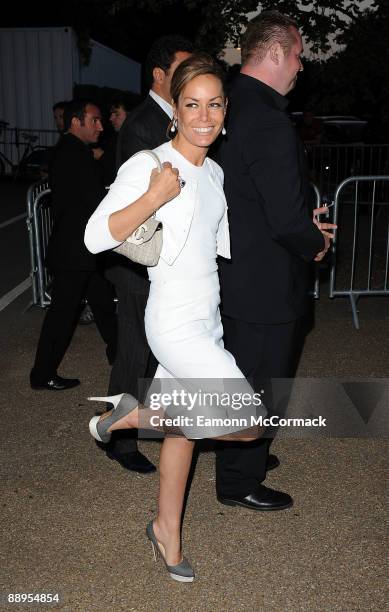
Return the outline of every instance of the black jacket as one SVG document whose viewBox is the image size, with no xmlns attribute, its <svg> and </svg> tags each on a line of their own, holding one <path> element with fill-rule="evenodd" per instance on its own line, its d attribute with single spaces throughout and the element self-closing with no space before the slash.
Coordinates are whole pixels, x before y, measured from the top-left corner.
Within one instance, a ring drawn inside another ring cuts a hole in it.
<svg viewBox="0 0 389 612">
<path fill-rule="evenodd" d="M 170 118 L 155 101 L 149 94 L 142 103 L 132 111 L 128 115 L 121 128 L 118 135 L 117 152 L 117 169 L 134 154 L 144 149 L 153 149 L 159 146 L 168 140 L 166 133 Z"/>
<path fill-rule="evenodd" d="M 95 270 L 97 258 L 86 249 L 84 242 L 84 232 L 88 220 L 106 194 L 98 167 L 93 157 L 91 149 L 78 138 L 71 134 L 65 134 L 56 147 L 52 158 L 49 175 L 50 186 L 52 191 L 53 227 L 49 242 L 46 260 L 46 264 L 50 269 L 71 270 Z"/>
<path fill-rule="evenodd" d="M 309 187 L 303 149 L 292 124 L 285 112 L 287 100 L 271 88 L 254 78 L 239 74 L 233 84 L 230 94 L 230 112 L 227 124 L 227 136 L 220 146 L 217 158 L 225 173 L 225 190 L 229 211 L 232 261 L 220 260 L 220 268 L 223 314 L 249 322 L 266 323 L 280 323 L 295 320 L 306 310 L 308 290 L 308 264 L 324 246 L 322 234 L 313 223 L 308 204 Z"/>
<path fill-rule="evenodd" d="M 145 149 L 154 149 L 168 140 L 166 133 L 170 120 L 168 116 L 149 94 L 141 104 L 129 113 L 118 134 L 117 153 L 117 164 L 118 168 L 134 154 Z M 133 293 L 148 295 L 149 289 L 149 282 L 146 267 L 135 263 L 118 254 L 114 254 L 115 264 L 120 264 L 120 268 L 124 268 L 124 277 L 126 285 Z M 120 282 L 116 277 L 116 283 Z"/>
</svg>

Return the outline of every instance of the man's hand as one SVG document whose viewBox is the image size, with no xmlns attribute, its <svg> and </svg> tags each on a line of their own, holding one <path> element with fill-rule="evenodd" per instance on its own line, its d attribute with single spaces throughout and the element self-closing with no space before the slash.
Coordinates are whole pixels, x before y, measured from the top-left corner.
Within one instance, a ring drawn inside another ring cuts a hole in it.
<svg viewBox="0 0 389 612">
<path fill-rule="evenodd" d="M 324 250 L 318 253 L 317 255 L 314 259 L 315 262 L 320 262 L 325 256 L 330 246 L 330 242 L 331 238 L 333 238 L 332 234 L 327 233 L 329 232 L 322 231 L 322 235 L 323 235 L 325 241 L 325 245 Z"/>
<path fill-rule="evenodd" d="M 325 214 L 329 210 L 327 206 L 322 206 L 313 210 L 313 221 L 314 223 L 322 233 L 325 241 L 325 246 L 324 250 L 318 253 L 314 260 L 314 261 L 318 262 L 322 260 L 326 254 L 330 246 L 330 241 L 334 238 L 333 234 L 327 230 L 334 229 L 338 229 L 336 224 L 324 222 L 324 223 L 320 222 L 319 217 L 320 214 Z"/>
<path fill-rule="evenodd" d="M 329 212 L 329 207 L 325 205 L 323 205 L 313 210 L 313 220 L 315 221 L 316 218 L 319 217 L 320 214 L 325 214 Z"/>
</svg>

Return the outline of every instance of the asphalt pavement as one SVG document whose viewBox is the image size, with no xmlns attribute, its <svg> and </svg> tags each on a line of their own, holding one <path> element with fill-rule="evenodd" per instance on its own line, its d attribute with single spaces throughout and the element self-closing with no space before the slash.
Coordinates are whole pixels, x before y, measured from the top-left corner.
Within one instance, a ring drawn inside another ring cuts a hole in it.
<svg viewBox="0 0 389 612">
<path fill-rule="evenodd" d="M 282 465 L 269 474 L 265 484 L 289 492 L 294 498 L 294 507 L 282 512 L 256 512 L 220 505 L 215 497 L 214 454 L 208 450 L 200 453 L 188 499 L 183 528 L 183 549 L 195 568 L 196 578 L 192 585 L 172 582 L 160 560 L 155 564 L 144 526 L 155 514 L 159 474 L 141 475 L 130 473 L 105 457 L 88 434 L 88 420 L 97 408 L 85 398 L 106 393 L 109 373 L 104 347 L 94 325 L 78 327 L 60 370 L 61 375 L 81 378 L 81 386 L 66 392 L 32 391 L 29 386 L 29 374 L 44 313 L 39 307 L 29 307 L 31 296 L 28 288 L 0 312 L 1 433 L 1 479 L 0 610 L 45 610 L 52 606 L 65 611 L 154 612 L 165 611 L 216 612 L 255 611 L 276 612 L 328 612 L 381 611 L 387 609 L 388 595 L 387 538 L 388 440 L 382 437 L 278 438 L 273 445 Z M 389 368 L 389 298 L 370 298 L 359 300 L 361 330 L 354 329 L 347 299 L 328 300 L 324 291 L 316 306 L 316 326 L 308 336 L 298 371 L 298 378 L 382 379 L 387 383 Z M 22 220 L 2 228 L 2 271 L 2 296 L 29 276 L 28 246 L 19 251 L 14 236 L 27 238 Z M 1 211 L 1 222 L 23 213 L 22 189 L 18 192 L 10 190 Z M 158 464 L 159 442 L 141 440 L 140 449 Z M 39 595 L 40 602 L 12 603 L 16 593 Z M 42 594 L 58 595 L 58 602 L 43 603 Z M 388 407 L 388 388 L 387 384 L 380 404 Z"/>
<path fill-rule="evenodd" d="M 0 278 L 0 299 L 15 287 L 28 278 L 30 272 L 29 249 L 27 226 L 25 218 L 26 210 L 26 195 L 28 187 L 28 182 L 15 182 L 11 179 L 1 179 L 0 184 L 0 267 L 1 271 Z"/>
</svg>

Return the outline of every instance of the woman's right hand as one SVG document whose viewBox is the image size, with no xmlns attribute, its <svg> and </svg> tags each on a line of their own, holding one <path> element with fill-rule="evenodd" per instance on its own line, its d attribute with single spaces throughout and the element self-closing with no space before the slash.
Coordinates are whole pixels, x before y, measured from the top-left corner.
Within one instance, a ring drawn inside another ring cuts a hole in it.
<svg viewBox="0 0 389 612">
<path fill-rule="evenodd" d="M 160 172 L 156 169 L 152 169 L 148 191 L 149 194 L 155 202 L 155 209 L 159 208 L 169 201 L 178 196 L 181 190 L 179 180 L 179 172 L 177 168 L 173 168 L 171 162 L 164 162 L 162 171 Z"/>
</svg>

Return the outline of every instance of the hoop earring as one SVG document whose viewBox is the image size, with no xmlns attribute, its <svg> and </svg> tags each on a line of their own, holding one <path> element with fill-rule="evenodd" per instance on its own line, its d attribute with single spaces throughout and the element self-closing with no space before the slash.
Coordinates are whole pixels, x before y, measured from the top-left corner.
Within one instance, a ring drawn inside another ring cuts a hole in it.
<svg viewBox="0 0 389 612">
<path fill-rule="evenodd" d="M 224 137 L 227 133 L 226 129 L 223 125 L 222 131 L 221 132 Z"/>
<path fill-rule="evenodd" d="M 173 119 L 173 122 L 171 127 L 170 130 L 173 133 L 175 133 L 177 129 L 177 119 Z"/>
</svg>

